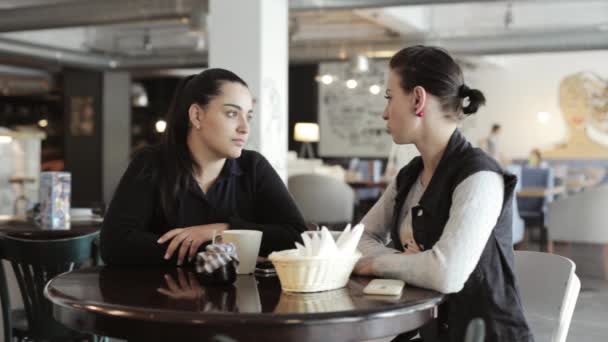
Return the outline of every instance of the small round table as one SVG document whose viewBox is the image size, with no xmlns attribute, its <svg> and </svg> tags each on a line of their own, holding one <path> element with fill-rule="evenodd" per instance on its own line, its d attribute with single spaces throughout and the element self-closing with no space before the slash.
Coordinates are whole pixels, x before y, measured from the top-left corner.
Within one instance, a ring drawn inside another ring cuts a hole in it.
<svg viewBox="0 0 608 342">
<path fill-rule="evenodd" d="M 18 238 L 45 240 L 46 239 L 55 239 L 75 237 L 89 234 L 97 232 L 101 229 L 102 224 L 101 220 L 91 220 L 71 222 L 70 227 L 62 229 L 49 229 L 42 227 L 31 221 L 23 217 L 8 216 L 0 217 L 0 234 L 6 234 Z"/>
<path fill-rule="evenodd" d="M 231 341 L 357 341 L 384 337 L 415 329 L 436 317 L 437 307 L 443 300 L 443 295 L 433 291 L 406 286 L 401 296 L 393 297 L 364 295 L 361 290 L 372 278 L 352 277 L 345 288 L 318 293 L 300 294 L 282 292 L 278 277 L 255 277 L 251 275 L 239 275 L 235 284 L 227 286 L 203 286 L 195 272 L 188 268 L 134 267 L 112 267 L 106 266 L 75 271 L 58 276 L 47 284 L 45 295 L 53 304 L 53 314 L 58 321 L 76 330 L 130 340 Z"/>
</svg>

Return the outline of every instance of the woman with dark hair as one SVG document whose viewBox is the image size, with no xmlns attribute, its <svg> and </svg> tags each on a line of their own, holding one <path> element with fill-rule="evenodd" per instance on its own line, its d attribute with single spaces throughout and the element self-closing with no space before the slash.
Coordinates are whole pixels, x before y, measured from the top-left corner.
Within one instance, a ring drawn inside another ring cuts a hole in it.
<svg viewBox="0 0 608 342">
<path fill-rule="evenodd" d="M 476 112 L 485 102 L 484 95 L 478 90 L 469 88 L 464 82 L 462 71 L 452 58 L 442 49 L 423 46 L 411 46 L 400 51 L 391 58 L 386 93 L 387 103 L 383 116 L 394 142 L 398 144 L 414 144 L 421 154 L 403 167 L 379 200 L 363 219 L 365 233 L 359 245 L 364 256 L 358 263 L 355 270 L 359 274 L 401 279 L 413 285 L 428 288 L 447 294 L 447 301 L 439 310 L 437 329 L 422 329 L 421 333 L 423 340 L 436 340 L 427 333 L 434 330 L 442 341 L 463 341 L 466 327 L 473 318 L 484 318 L 486 329 L 486 341 L 533 341 L 532 336 L 523 313 L 514 273 L 511 233 L 512 199 L 516 178 L 502 169 L 496 161 L 479 149 L 473 148 L 457 128 L 463 118 Z M 395 341 L 406 341 L 416 332 L 400 335 Z"/>
<path fill-rule="evenodd" d="M 267 160 L 259 153 L 242 149 L 249 135 L 249 122 L 252 117 L 253 100 L 246 83 L 232 72 L 222 69 L 209 69 L 181 80 L 176 90 L 168 115 L 167 127 L 162 144 L 139 151 L 123 176 L 111 202 L 101 230 L 101 253 L 105 262 L 111 264 L 159 264 L 191 262 L 197 253 L 215 234 L 227 229 L 250 229 L 263 231 L 260 255 L 265 256 L 273 251 L 292 248 L 305 228 L 305 223 L 282 181 Z"/>
</svg>

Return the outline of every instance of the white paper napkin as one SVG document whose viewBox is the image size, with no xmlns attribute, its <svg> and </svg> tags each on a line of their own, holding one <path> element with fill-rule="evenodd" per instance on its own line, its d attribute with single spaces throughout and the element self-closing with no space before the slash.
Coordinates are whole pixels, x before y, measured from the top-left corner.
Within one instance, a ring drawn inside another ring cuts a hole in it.
<svg viewBox="0 0 608 342">
<path fill-rule="evenodd" d="M 301 256 L 316 257 L 327 257 L 343 255 L 351 255 L 356 252 L 356 248 L 364 230 L 364 226 L 361 224 L 356 225 L 351 231 L 351 225 L 349 224 L 335 241 L 330 231 L 325 226 L 317 233 L 311 235 L 307 233 L 302 234 L 303 245 L 297 242 L 295 251 Z"/>
</svg>

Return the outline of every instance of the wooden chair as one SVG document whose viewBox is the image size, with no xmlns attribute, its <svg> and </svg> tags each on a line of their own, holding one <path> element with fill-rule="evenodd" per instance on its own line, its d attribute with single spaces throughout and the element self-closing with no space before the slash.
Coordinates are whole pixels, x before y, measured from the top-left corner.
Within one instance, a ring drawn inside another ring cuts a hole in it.
<svg viewBox="0 0 608 342">
<path fill-rule="evenodd" d="M 84 340 L 96 341 L 94 336 L 80 333 L 72 330 L 54 320 L 50 303 L 44 296 L 44 289 L 49 280 L 61 273 L 72 270 L 93 262 L 93 240 L 97 237 L 98 232 L 82 236 L 58 239 L 28 239 L 12 237 L 5 234 L 0 236 L 0 250 L 2 258 L 10 262 L 19 286 L 25 310 L 19 310 L 11 311 L 11 309 L 4 268 L 0 262 L 0 299 L 2 303 L 2 311 L 4 323 L 4 341 L 13 341 L 13 336 L 20 340 L 38 340 L 55 341 Z"/>
</svg>

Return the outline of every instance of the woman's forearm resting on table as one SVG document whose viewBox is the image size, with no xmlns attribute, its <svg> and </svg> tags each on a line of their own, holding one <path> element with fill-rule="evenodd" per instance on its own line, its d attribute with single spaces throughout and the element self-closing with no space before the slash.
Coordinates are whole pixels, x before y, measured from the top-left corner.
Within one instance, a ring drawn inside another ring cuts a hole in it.
<svg viewBox="0 0 608 342">
<path fill-rule="evenodd" d="M 370 268 L 373 274 L 380 277 L 395 278 L 402 279 L 417 286 L 428 288 L 444 293 L 451 293 L 460 291 L 476 266 L 491 233 L 501 212 L 504 189 L 503 179 L 500 175 L 490 172 L 479 172 L 465 179 L 454 191 L 450 217 L 438 242 L 429 250 L 414 254 L 390 253 L 376 254 L 371 262 Z"/>
</svg>

